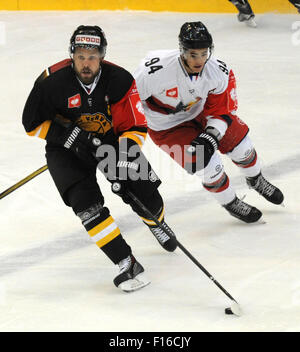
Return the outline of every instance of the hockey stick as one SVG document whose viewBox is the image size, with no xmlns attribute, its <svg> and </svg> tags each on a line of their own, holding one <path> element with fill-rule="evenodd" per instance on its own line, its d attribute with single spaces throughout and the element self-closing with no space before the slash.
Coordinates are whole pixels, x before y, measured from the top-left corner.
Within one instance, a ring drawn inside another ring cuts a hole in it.
<svg viewBox="0 0 300 352">
<path fill-rule="evenodd" d="M 9 188 L 0 194 L 0 199 L 4 198 L 6 196 L 14 191 L 37 176 L 49 168 L 47 167 L 49 166 L 45 165 L 44 166 L 35 171 Z"/>
<path fill-rule="evenodd" d="M 229 294 L 211 274 L 197 261 L 194 257 L 177 239 L 177 245 L 190 259 L 209 279 L 213 281 L 216 286 L 229 298 L 231 299 L 232 303 L 230 307 L 225 309 L 225 314 L 234 314 L 238 316 L 242 316 L 242 312 L 240 307 L 236 300 Z M 130 191 L 126 189 L 126 193 L 140 209 L 142 209 L 149 219 L 155 222 L 163 231 L 168 233 L 171 236 L 174 234 L 169 233 L 169 229 L 164 228 L 160 222 L 144 204 Z M 119 182 L 114 182 L 112 185 L 112 190 L 114 193 L 118 193 L 122 187 Z"/>
<path fill-rule="evenodd" d="M 5 197 L 20 187 L 34 178 L 40 174 L 48 169 L 48 165 L 47 164 L 42 167 L 38 169 L 23 179 L 0 194 L 0 199 L 4 198 Z M 55 118 L 55 122 L 64 127 L 66 127 L 70 122 L 71 121 L 64 118 L 61 116 L 56 116 Z"/>
</svg>

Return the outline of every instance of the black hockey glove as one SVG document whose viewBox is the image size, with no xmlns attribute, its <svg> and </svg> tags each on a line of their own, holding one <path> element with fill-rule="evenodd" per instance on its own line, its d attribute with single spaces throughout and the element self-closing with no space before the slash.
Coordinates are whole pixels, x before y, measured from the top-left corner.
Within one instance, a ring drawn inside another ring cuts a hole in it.
<svg viewBox="0 0 300 352">
<path fill-rule="evenodd" d="M 153 193 L 157 189 L 161 182 L 160 180 L 152 169 L 148 161 L 142 152 L 138 144 L 129 138 L 121 138 L 119 145 L 119 148 L 117 158 L 114 169 L 109 167 L 108 179 L 112 184 L 112 191 L 120 196 L 125 203 L 129 204 L 133 207 L 131 198 L 127 196 L 126 191 L 129 190 L 139 198 L 147 197 Z M 119 186 L 113 187 L 116 182 Z"/>
<path fill-rule="evenodd" d="M 71 125 L 66 131 L 64 135 L 62 140 L 63 146 L 67 149 L 69 149 L 77 153 L 78 153 L 78 151 L 82 146 L 83 145 L 87 147 L 91 152 L 95 153 L 97 148 L 101 143 L 100 139 L 94 136 L 94 134 L 90 132 L 82 130 L 82 129 L 75 125 Z"/>
<path fill-rule="evenodd" d="M 97 161 L 95 157 L 96 151 L 101 143 L 100 139 L 94 136 L 94 134 L 83 130 L 75 124 L 71 123 L 66 127 L 53 122 L 47 135 L 46 140 L 61 145 L 65 148 L 70 150 L 87 163 L 91 165 L 96 165 Z"/>
<path fill-rule="evenodd" d="M 129 204 L 131 200 L 126 194 L 126 190 L 129 188 L 129 184 L 133 182 L 131 181 L 137 180 L 140 167 L 138 159 L 141 151 L 139 146 L 133 140 L 126 138 L 121 138 L 118 145 L 117 156 L 116 164 L 109 167 L 109 181 L 113 183 L 112 189 L 114 193 L 118 194 L 122 199 L 125 203 Z M 119 184 L 119 189 L 116 185 Z M 115 180 L 117 182 L 114 186 Z"/>
<path fill-rule="evenodd" d="M 193 155 L 197 155 L 197 158 L 201 158 L 200 159 L 199 166 L 200 164 L 199 170 L 206 167 L 215 151 L 218 149 L 218 141 L 216 137 L 208 133 L 201 133 L 200 135 L 193 140 L 187 150 L 188 153 Z M 198 156 L 197 154 L 197 146 L 203 146 L 203 154 L 200 152 Z"/>
</svg>

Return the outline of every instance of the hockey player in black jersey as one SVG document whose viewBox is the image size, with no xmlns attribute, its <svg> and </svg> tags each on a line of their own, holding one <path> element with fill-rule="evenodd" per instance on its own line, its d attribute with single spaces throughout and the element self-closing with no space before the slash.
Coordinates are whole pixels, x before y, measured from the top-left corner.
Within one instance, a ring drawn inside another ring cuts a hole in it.
<svg viewBox="0 0 300 352">
<path fill-rule="evenodd" d="M 254 19 L 255 15 L 248 0 L 228 0 L 232 3 L 233 3 L 239 12 L 238 15 L 238 19 L 240 22 L 244 22 L 248 25 L 252 27 L 256 27 L 256 23 Z M 299 13 L 300 13 L 300 0 L 288 0 L 289 2 L 295 6 Z"/>
<path fill-rule="evenodd" d="M 127 244 L 109 210 L 104 204 L 104 199 L 96 178 L 96 169 L 105 162 L 105 166 L 101 169 L 110 182 L 118 181 L 123 191 L 120 195 L 125 203 L 129 203 L 132 208 L 149 228 L 164 249 L 174 251 L 177 245 L 175 235 L 165 233 L 136 206 L 126 195 L 126 190 L 130 190 L 165 226 L 163 201 L 158 190 L 161 182 L 152 169 L 140 149 L 146 136 L 147 127 L 134 79 L 128 71 L 104 60 L 107 45 L 107 41 L 101 28 L 97 26 L 79 26 L 72 35 L 70 42 L 70 59 L 64 60 L 48 68 L 37 79 L 25 105 L 23 113 L 23 124 L 26 131 L 30 136 L 36 136 L 46 140 L 46 158 L 50 173 L 65 204 L 71 207 L 82 223 L 91 238 L 114 264 L 119 264 L 120 273 L 114 280 L 115 285 L 125 291 L 133 291 L 143 287 L 150 282 L 143 275 L 144 270 L 141 264 L 137 262 L 131 251 L 131 247 Z M 142 169 L 146 171 L 146 177 L 130 177 Z M 102 152 L 114 150 L 112 159 Z M 136 151 L 135 155 L 131 153 L 132 149 Z"/>
</svg>

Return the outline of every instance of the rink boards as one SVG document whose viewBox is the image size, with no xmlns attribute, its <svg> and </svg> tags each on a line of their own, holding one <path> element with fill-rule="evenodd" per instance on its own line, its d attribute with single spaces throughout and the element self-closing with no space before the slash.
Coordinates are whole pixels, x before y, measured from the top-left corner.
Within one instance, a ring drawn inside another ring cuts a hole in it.
<svg viewBox="0 0 300 352">
<path fill-rule="evenodd" d="M 236 12 L 235 7 L 226 0 L 188 0 L 177 2 L 170 0 L 109 0 L 53 0 L 49 1 L 33 0 L 0 0 L 0 10 L 19 10 L 23 11 L 38 10 L 138 10 L 161 11 L 187 12 L 230 13 Z M 286 0 L 251 0 L 250 2 L 254 12 L 257 13 L 271 12 L 284 13 L 296 13 L 295 8 Z"/>
</svg>

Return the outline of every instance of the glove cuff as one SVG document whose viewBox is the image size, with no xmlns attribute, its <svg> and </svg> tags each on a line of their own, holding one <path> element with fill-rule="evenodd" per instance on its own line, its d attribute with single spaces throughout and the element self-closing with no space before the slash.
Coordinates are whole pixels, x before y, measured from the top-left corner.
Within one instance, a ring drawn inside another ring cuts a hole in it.
<svg viewBox="0 0 300 352">
<path fill-rule="evenodd" d="M 202 133 L 197 137 L 205 139 L 209 142 L 210 142 L 210 143 L 214 149 L 215 152 L 218 148 L 218 141 L 216 137 L 210 134 L 206 133 Z"/>
</svg>

